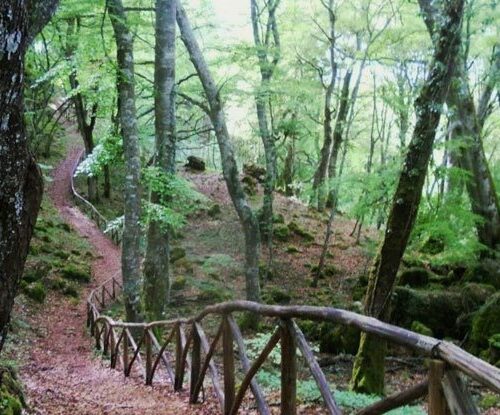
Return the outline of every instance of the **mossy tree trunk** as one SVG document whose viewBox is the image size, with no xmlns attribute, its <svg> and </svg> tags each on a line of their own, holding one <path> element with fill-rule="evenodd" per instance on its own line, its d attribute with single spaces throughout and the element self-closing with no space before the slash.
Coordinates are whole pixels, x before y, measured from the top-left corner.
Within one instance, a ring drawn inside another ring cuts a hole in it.
<svg viewBox="0 0 500 415">
<path fill-rule="evenodd" d="M 268 119 L 268 105 L 270 97 L 270 84 L 276 67 L 280 59 L 280 41 L 276 17 L 276 11 L 281 0 L 269 0 L 265 6 L 267 10 L 267 20 L 265 24 L 261 21 L 263 12 L 259 9 L 257 0 L 251 0 L 251 17 L 254 42 L 258 59 L 261 77 L 261 81 L 255 96 L 256 109 L 260 136 L 263 144 L 266 164 L 266 174 L 264 186 L 264 194 L 261 219 L 263 231 L 271 248 L 272 242 L 273 208 L 273 198 L 277 174 L 277 156 L 274 133 Z"/>
<path fill-rule="evenodd" d="M 471 204 L 472 211 L 483 220 L 475 225 L 479 241 L 491 251 L 495 251 L 500 243 L 500 207 L 493 178 L 489 169 L 488 162 L 484 152 L 482 137 L 484 123 L 491 110 L 490 102 L 493 91 L 500 78 L 500 47 L 497 43 L 494 48 L 492 62 L 486 78 L 485 87 L 481 96 L 477 111 L 467 80 L 466 65 L 464 53 L 459 53 L 457 67 L 447 100 L 447 104 L 451 111 L 450 123 L 451 137 L 452 141 L 459 143 L 458 150 L 452 153 L 459 167 L 467 171 L 471 175 L 466 181 L 466 187 Z M 430 0 L 419 0 L 427 28 L 432 38 L 436 42 L 435 26 L 437 20 L 436 9 Z"/>
<path fill-rule="evenodd" d="M 156 5 L 155 90 L 155 135 L 156 139 L 155 148 L 154 164 L 167 174 L 175 174 L 176 134 L 175 105 L 175 47 L 176 25 L 176 0 L 157 0 Z M 154 320 L 163 318 L 165 310 L 169 300 L 170 288 L 169 270 L 170 248 L 170 235 L 168 230 L 154 219 L 149 225 L 147 240 L 147 248 L 144 266 L 144 298 L 145 310 L 149 318 Z M 151 202 L 160 203 L 160 196 L 154 192 L 151 195 Z"/>
<path fill-rule="evenodd" d="M 417 215 L 424 182 L 443 105 L 454 69 L 460 46 L 462 20 L 464 0 L 444 0 L 442 16 L 434 53 L 428 76 L 415 103 L 416 123 L 396 189 L 386 227 L 385 236 L 370 273 L 368 288 L 365 300 L 365 314 L 386 321 L 390 318 L 391 298 L 399 266 Z M 384 373 L 385 341 L 363 332 L 353 369 L 351 384 L 353 390 L 370 393 L 383 394 Z"/>
<path fill-rule="evenodd" d="M 328 51 L 329 55 L 330 75 L 329 83 L 325 83 L 323 69 L 319 67 L 315 67 L 319 75 L 321 83 L 325 92 L 323 112 L 323 144 L 320 153 L 320 158 L 319 163 L 314 175 L 312 190 L 314 195 L 311 198 L 311 204 L 316 207 L 319 211 L 323 211 L 326 205 L 328 169 L 332 147 L 332 138 L 333 133 L 332 126 L 333 113 L 332 108 L 332 96 L 334 91 L 338 67 L 335 58 L 335 45 L 336 39 L 335 30 L 336 16 L 333 9 L 334 4 L 333 0 L 328 0 L 329 28 L 328 40 L 329 46 Z"/>
<path fill-rule="evenodd" d="M 226 124 L 223 106 L 219 92 L 198 44 L 186 14 L 179 1 L 177 0 L 177 21 L 182 39 L 201 82 L 208 102 L 208 108 L 203 104 L 199 103 L 205 110 L 209 116 L 215 131 L 220 151 L 223 174 L 229 194 L 243 228 L 245 239 L 245 262 L 246 296 L 248 300 L 260 302 L 259 264 L 260 248 L 260 233 L 258 220 L 248 203 L 239 179 L 239 173 L 229 133 Z"/>
<path fill-rule="evenodd" d="M 0 3 L 0 174 L 1 178 L 0 183 L 0 352 L 8 332 L 11 311 L 23 272 L 29 245 L 42 197 L 43 185 L 41 173 L 29 151 L 23 116 L 24 112 L 23 90 L 24 72 L 24 58 L 28 45 L 49 21 L 59 1 L 45 0 L 29 3 L 25 0 L 5 0 Z"/>
<path fill-rule="evenodd" d="M 140 172 L 141 166 L 135 100 L 134 62 L 133 51 L 133 40 L 132 35 L 127 25 L 127 20 L 124 8 L 121 0 L 108 0 L 109 15 L 113 27 L 117 49 L 117 82 L 120 124 L 123 141 L 125 164 L 124 202 L 124 225 L 122 243 L 122 272 L 124 291 L 126 315 L 128 321 L 141 321 L 140 282 L 141 274 L 140 267 L 140 240 L 141 236 L 140 221 L 140 205 L 141 201 L 140 188 Z"/>
<path fill-rule="evenodd" d="M 67 27 L 66 47 L 65 54 L 67 59 L 72 67 L 69 77 L 69 83 L 73 93 L 71 97 L 77 121 L 78 129 L 83 140 L 86 156 L 90 155 L 94 148 L 94 142 L 93 133 L 97 118 L 97 113 L 98 105 L 97 101 L 93 103 L 90 109 L 90 114 L 87 108 L 87 103 L 80 89 L 80 84 L 78 80 L 78 75 L 76 67 L 74 63 L 74 56 L 78 47 L 78 39 L 80 35 L 80 22 L 78 17 L 71 17 L 67 19 L 68 29 Z M 87 177 L 88 195 L 90 201 L 98 201 L 98 194 L 97 177 L 91 176 Z"/>
</svg>

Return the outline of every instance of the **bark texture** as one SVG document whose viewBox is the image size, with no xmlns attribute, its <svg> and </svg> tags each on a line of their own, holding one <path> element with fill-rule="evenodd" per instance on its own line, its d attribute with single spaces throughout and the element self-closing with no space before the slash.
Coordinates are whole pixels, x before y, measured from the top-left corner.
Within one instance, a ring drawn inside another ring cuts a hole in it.
<svg viewBox="0 0 500 415">
<path fill-rule="evenodd" d="M 439 123 L 442 108 L 454 69 L 459 49 L 464 0 L 444 0 L 444 6 L 433 58 L 427 79 L 423 86 L 415 103 L 416 123 L 393 200 L 383 241 L 370 273 L 368 288 L 365 301 L 365 313 L 386 322 L 390 314 L 390 303 L 398 269 L 417 215 L 428 165 L 432 152 L 436 129 Z M 384 380 L 384 358 L 385 341 L 367 334 L 362 334 L 359 348 L 353 368 L 352 385 L 354 390 L 379 394 L 383 392 Z"/>
<path fill-rule="evenodd" d="M 175 109 L 175 47 L 176 25 L 176 0 L 156 0 L 156 27 L 155 68 L 155 135 L 156 139 L 155 160 L 154 164 L 159 167 L 167 174 L 175 174 L 176 132 Z M 144 288 L 145 310 L 149 318 L 153 320 L 158 320 L 164 317 L 164 312 L 169 300 L 170 281 L 169 277 L 170 241 L 169 232 L 156 221 L 152 221 L 149 226 L 147 240 L 147 248 L 144 266 Z M 159 202 L 159 195 L 152 193 L 151 200 L 154 204 Z"/>
<path fill-rule="evenodd" d="M 260 234 L 258 220 L 248 203 L 239 179 L 239 173 L 235 158 L 234 152 L 227 127 L 222 103 L 218 88 L 214 81 L 197 42 L 185 11 L 180 4 L 180 0 L 176 0 L 177 8 L 177 22 L 180 30 L 181 38 L 188 51 L 204 90 L 209 104 L 208 113 L 215 131 L 221 156 L 223 174 L 230 196 L 243 228 L 245 239 L 245 261 L 246 295 L 248 300 L 260 302 L 259 266 L 260 246 Z"/>
<path fill-rule="evenodd" d="M 127 25 L 127 20 L 123 5 L 121 0 L 108 0 L 109 14 L 114 31 L 117 50 L 117 86 L 119 98 L 119 113 L 125 160 L 124 207 L 124 225 L 122 243 L 122 273 L 124 286 L 125 308 L 128 321 L 139 321 L 141 317 L 140 289 L 140 243 L 141 231 L 139 222 L 140 218 L 140 172 L 141 166 L 135 102 L 135 90 L 133 44 L 132 35 Z"/>
<path fill-rule="evenodd" d="M 0 343 L 0 352 L 7 335 L 12 307 L 24 269 L 24 265 L 30 241 L 41 201 L 43 186 L 41 173 L 28 149 L 23 116 L 24 111 L 23 94 L 24 68 L 24 57 L 28 45 L 27 16 L 27 5 L 25 0 L 7 0 L 0 3 Z"/>
</svg>

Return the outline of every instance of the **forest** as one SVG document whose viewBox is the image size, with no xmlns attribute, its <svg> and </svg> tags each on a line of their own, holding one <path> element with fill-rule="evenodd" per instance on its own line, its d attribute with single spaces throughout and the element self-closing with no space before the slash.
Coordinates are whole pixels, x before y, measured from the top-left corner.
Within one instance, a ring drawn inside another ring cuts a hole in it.
<svg viewBox="0 0 500 415">
<path fill-rule="evenodd" d="M 0 415 L 35 414 L 340 414 L 447 415 L 500 414 L 500 8 L 497 0 L 0 0 Z"/>
</svg>

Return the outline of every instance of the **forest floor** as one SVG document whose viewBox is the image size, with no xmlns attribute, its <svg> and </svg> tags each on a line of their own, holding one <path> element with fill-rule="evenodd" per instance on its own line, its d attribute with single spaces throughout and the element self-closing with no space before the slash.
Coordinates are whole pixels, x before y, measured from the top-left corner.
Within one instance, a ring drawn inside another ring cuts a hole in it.
<svg viewBox="0 0 500 415">
<path fill-rule="evenodd" d="M 25 333 L 11 336 L 10 353 L 19 364 L 20 377 L 24 385 L 29 407 L 26 413 L 31 415 L 60 414 L 84 415 L 89 414 L 206 414 L 219 413 L 219 408 L 209 391 L 207 401 L 200 405 L 189 405 L 187 392 L 176 394 L 168 384 L 155 381 L 154 387 L 146 387 L 138 373 L 126 379 L 119 370 L 110 370 L 108 361 L 93 350 L 93 341 L 85 330 L 86 299 L 91 289 L 113 276 L 120 275 L 120 251 L 82 212 L 73 206 L 70 194 L 70 176 L 80 150 L 74 143 L 80 141 L 77 132 L 71 126 L 66 126 L 67 141 L 59 157 L 47 194 L 55 214 L 72 227 L 67 242 L 57 234 L 58 246 L 49 249 L 70 251 L 69 263 L 77 250 L 82 261 L 91 263 L 91 282 L 79 288 L 76 296 L 69 297 L 56 290 L 49 290 L 43 305 L 18 297 L 15 311 L 17 331 Z M 274 228 L 281 234 L 274 245 L 274 265 L 267 278 L 262 278 L 264 302 L 325 305 L 356 310 L 360 303 L 355 301 L 352 294 L 360 275 L 366 275 L 379 234 L 373 229 L 363 230 L 360 244 L 350 235 L 354 222 L 339 215 L 334 224 L 334 234 L 328 250 L 327 271 L 316 289 L 310 286 L 311 274 L 321 251 L 327 217 L 310 209 L 298 200 L 276 193 L 275 211 L 281 218 Z M 174 242 L 174 248 L 181 251 L 180 259 L 174 261 L 172 303 L 169 317 L 193 315 L 207 304 L 244 296 L 244 278 L 242 269 L 244 246 L 239 223 L 221 175 L 216 172 L 194 172 L 181 168 L 182 175 L 206 198 L 192 214 Z M 387 362 L 387 389 L 389 393 L 401 390 L 421 380 L 426 372 L 423 360 L 394 348 Z M 339 353 L 335 356 L 323 352 L 318 356 L 330 381 L 341 391 L 346 389 L 352 367 L 352 353 Z M 299 381 L 300 413 L 324 413 L 317 406 L 316 392 L 311 381 L 305 377 Z M 120 215 L 120 171 L 113 173 L 115 184 L 113 200 L 102 200 L 96 207 L 110 219 Z M 269 365 L 259 382 L 268 380 L 267 396 L 272 404 L 279 402 L 279 378 L 275 377 L 276 368 Z M 363 397 L 341 392 L 337 396 L 348 406 Z M 258 192 L 248 198 L 254 208 L 260 207 L 262 191 L 258 185 Z M 50 240 L 36 229 L 34 247 Z M 260 334 L 271 331 L 273 322 L 263 323 Z M 402 413 L 408 414 L 421 413 L 421 408 L 415 407 Z M 47 224 L 47 207 L 38 222 Z M 265 269 L 267 249 L 263 247 L 262 265 Z M 84 194 L 85 182 L 79 178 L 79 191 Z M 80 247 L 74 237 L 87 242 Z M 486 412 L 490 415 L 499 413 L 493 408 Z M 316 331 L 317 325 L 312 325 L 310 334 Z M 212 327 L 207 327 L 207 334 L 212 334 Z M 246 337 L 258 334 L 245 332 Z M 248 409 L 241 413 L 254 413 Z"/>
<path fill-rule="evenodd" d="M 186 412 L 188 405 L 187 393 L 174 393 L 172 388 L 161 385 L 145 387 L 141 378 L 132 376 L 126 379 L 119 370 L 109 370 L 109 364 L 95 353 L 92 341 L 85 329 L 86 299 L 91 289 L 112 276 L 120 275 L 120 250 L 79 210 L 73 206 L 70 194 L 70 179 L 72 169 L 81 149 L 74 147 L 69 149 L 68 155 L 55 170 L 48 194 L 61 216 L 75 231 L 89 242 L 93 254 L 92 269 L 92 281 L 82 289 L 78 298 L 69 298 L 56 291 L 50 291 L 44 304 L 27 306 L 18 300 L 15 311 L 16 319 L 22 318 L 25 326 L 30 328 L 31 335 L 25 338 L 19 348 L 11 352 L 20 363 L 19 375 L 24 386 L 29 407 L 25 413 L 40 415 L 94 415 L 98 414 L 115 415 L 180 414 Z M 189 407 L 189 414 L 212 413 L 210 405 Z"/>
</svg>

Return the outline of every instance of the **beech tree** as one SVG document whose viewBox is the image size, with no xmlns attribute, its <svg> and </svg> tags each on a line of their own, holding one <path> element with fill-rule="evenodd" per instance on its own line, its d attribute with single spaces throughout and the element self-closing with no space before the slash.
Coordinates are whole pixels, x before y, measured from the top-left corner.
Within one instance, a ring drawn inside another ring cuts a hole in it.
<svg viewBox="0 0 500 415">
<path fill-rule="evenodd" d="M 43 0 L 36 2 L 29 2 L 25 0 L 7 0 L 0 3 L 0 175 L 2 179 L 0 183 L 0 352 L 7 336 L 12 306 L 24 269 L 24 265 L 29 245 L 42 197 L 43 185 L 41 173 L 29 150 L 24 122 L 23 84 L 24 80 L 24 60 L 26 51 L 30 43 L 49 21 L 58 4 L 58 0 Z"/>
<path fill-rule="evenodd" d="M 121 0 L 108 0 L 107 4 L 114 33 L 117 50 L 117 87 L 119 99 L 119 116 L 125 159 L 124 208 L 124 224 L 122 242 L 122 272 L 126 314 L 128 322 L 141 320 L 140 280 L 141 276 L 140 245 L 141 232 L 140 223 L 141 200 L 140 187 L 140 173 L 141 165 L 135 101 L 135 92 L 133 42 L 132 35 L 127 25 L 127 17 Z"/>
<path fill-rule="evenodd" d="M 461 41 L 461 28 L 464 0 L 443 0 L 443 6 L 437 31 L 434 54 L 427 78 L 415 102 L 416 123 L 399 178 L 387 223 L 384 238 L 378 253 L 373 263 L 365 299 L 365 313 L 386 322 L 390 317 L 391 298 L 399 265 L 416 219 L 428 166 L 438 125 L 440 120 L 443 104 L 455 69 Z M 354 390 L 370 393 L 382 394 L 384 385 L 384 362 L 387 342 L 375 336 L 362 333 L 359 348 L 354 364 L 351 385 Z"/>
<path fill-rule="evenodd" d="M 176 0 L 177 8 L 177 20 L 182 40 L 188 52 L 204 90 L 208 104 L 208 108 L 202 103 L 197 104 L 205 109 L 210 118 L 217 138 L 221 159 L 223 174 L 229 194 L 243 228 L 245 240 L 245 264 L 246 296 L 248 300 L 260 302 L 259 264 L 260 250 L 260 233 L 258 220 L 248 203 L 239 178 L 239 173 L 234 152 L 225 119 L 224 109 L 219 90 L 213 78 L 195 37 L 185 11 L 182 7 L 179 0 Z"/>
<path fill-rule="evenodd" d="M 156 7 L 155 86 L 155 145 L 154 164 L 166 174 L 175 175 L 176 133 L 175 106 L 175 67 L 176 5 L 176 0 L 157 0 Z M 149 318 L 158 319 L 162 318 L 169 296 L 169 279 L 170 239 L 169 230 L 153 219 L 149 225 L 147 240 L 147 250 L 144 265 L 144 282 L 145 308 Z M 153 191 L 150 202 L 155 203 L 159 202 L 159 195 Z"/>
<path fill-rule="evenodd" d="M 466 186 L 473 212 L 483 220 L 477 222 L 476 228 L 479 241 L 491 251 L 495 251 L 500 243 L 500 206 L 495 186 L 484 151 L 482 139 L 484 123 L 491 110 L 490 103 L 495 86 L 498 82 L 500 71 L 500 47 L 497 43 L 493 50 L 493 58 L 486 79 L 485 86 L 482 92 L 477 109 L 468 84 L 464 51 L 460 51 L 453 81 L 450 86 L 450 91 L 447 97 L 447 104 L 451 112 L 450 118 L 451 138 L 459 144 L 455 154 L 459 166 L 468 172 L 469 176 L 466 180 Z M 430 0 L 419 0 L 420 5 L 428 31 L 436 43 L 436 22 L 439 17 L 438 12 Z"/>
</svg>

